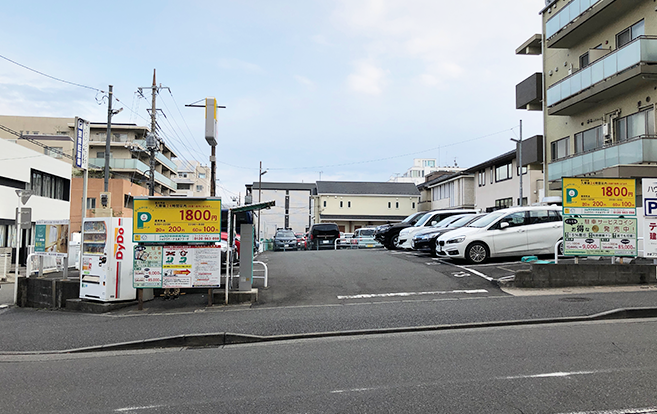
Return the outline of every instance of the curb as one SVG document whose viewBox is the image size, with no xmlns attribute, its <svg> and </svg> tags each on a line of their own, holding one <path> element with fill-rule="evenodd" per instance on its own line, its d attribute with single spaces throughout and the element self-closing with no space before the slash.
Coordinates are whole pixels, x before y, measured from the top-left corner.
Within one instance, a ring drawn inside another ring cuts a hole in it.
<svg viewBox="0 0 657 414">
<path fill-rule="evenodd" d="M 127 351 L 168 348 L 185 348 L 216 347 L 230 345 L 285 341 L 294 340 L 373 335 L 401 333 L 439 331 L 534 325 L 626 319 L 653 318 L 657 317 L 657 308 L 621 308 L 586 316 L 538 319 L 532 320 L 516 320 L 427 326 L 341 331 L 292 334 L 265 336 L 230 333 L 226 332 L 201 334 L 180 335 L 119 343 L 55 351 L 9 352 L 0 352 L 0 355 L 30 355 L 83 353 L 117 351 Z"/>
</svg>

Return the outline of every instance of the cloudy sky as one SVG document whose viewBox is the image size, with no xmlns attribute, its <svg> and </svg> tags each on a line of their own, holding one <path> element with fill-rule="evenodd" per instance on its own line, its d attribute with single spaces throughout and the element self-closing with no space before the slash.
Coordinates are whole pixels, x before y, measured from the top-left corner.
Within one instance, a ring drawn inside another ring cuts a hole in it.
<svg viewBox="0 0 657 414">
<path fill-rule="evenodd" d="M 28 1 L 3 4 L 3 23 L 0 27 L 0 115 L 81 117 L 98 122 L 106 122 L 107 108 L 104 93 L 112 83 L 116 99 L 112 106 L 125 108 L 112 121 L 149 125 L 150 96 L 138 97 L 137 88 L 151 86 L 153 69 L 157 69 L 157 82 L 166 87 L 157 98 L 162 138 L 184 159 L 208 163 L 209 148 L 203 137 L 204 110 L 184 106 L 213 95 L 225 108 L 218 114 L 218 195 L 227 200 L 244 191 L 244 184 L 257 181 L 259 161 L 267 171 L 266 182 L 312 182 L 321 180 L 384 181 L 409 169 L 414 158 L 437 158 L 442 165 L 470 166 L 515 148 L 509 138 L 517 138 L 519 121 L 523 119 L 523 137 L 542 134 L 541 113 L 515 110 L 515 85 L 540 69 L 540 56 L 516 56 L 514 50 L 533 34 L 540 32 L 540 12 L 545 0 L 250 0 L 124 1 L 103 2 L 73 1 Z M 66 82 L 58 81 L 21 67 L 17 63 Z"/>
</svg>

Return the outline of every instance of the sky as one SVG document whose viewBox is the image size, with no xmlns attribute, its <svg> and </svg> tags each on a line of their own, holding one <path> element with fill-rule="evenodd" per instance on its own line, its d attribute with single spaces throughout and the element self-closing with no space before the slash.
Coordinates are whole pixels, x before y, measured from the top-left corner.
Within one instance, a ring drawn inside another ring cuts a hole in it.
<svg viewBox="0 0 657 414">
<path fill-rule="evenodd" d="M 545 0 L 251 0 L 123 1 L 104 2 L 72 1 L 29 1 L 3 4 L 3 23 L 0 28 L 0 115 L 80 117 L 96 122 L 107 122 L 107 85 L 113 85 L 113 109 L 124 108 L 112 121 L 150 126 L 150 88 L 140 97 L 136 90 L 152 85 L 153 69 L 162 88 L 157 98 L 159 135 L 181 160 L 195 160 L 208 165 L 210 149 L 204 137 L 204 109 L 185 106 L 214 96 L 219 104 L 217 130 L 217 195 L 227 201 L 245 193 L 245 184 L 258 182 L 259 162 L 267 172 L 262 181 L 274 182 L 357 181 L 385 181 L 413 166 L 413 158 L 436 158 L 441 166 L 469 167 L 513 149 L 522 119 L 524 138 L 543 133 L 541 111 L 515 110 L 515 85 L 541 69 L 541 56 L 515 55 L 515 49 L 541 29 L 540 11 Z"/>
</svg>

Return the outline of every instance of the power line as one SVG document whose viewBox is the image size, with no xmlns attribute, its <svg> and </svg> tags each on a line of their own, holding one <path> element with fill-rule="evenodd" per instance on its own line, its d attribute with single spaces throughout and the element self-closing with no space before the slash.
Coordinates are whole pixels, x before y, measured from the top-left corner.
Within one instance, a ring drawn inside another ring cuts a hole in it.
<svg viewBox="0 0 657 414">
<path fill-rule="evenodd" d="M 106 92 L 101 90 L 100 89 L 73 82 L 72 82 L 55 77 L 34 69 L 22 64 L 8 58 L 0 54 L 0 58 L 1 58 L 16 65 L 33 72 L 46 77 L 57 81 L 75 86 L 92 90 L 103 93 Z"/>
</svg>

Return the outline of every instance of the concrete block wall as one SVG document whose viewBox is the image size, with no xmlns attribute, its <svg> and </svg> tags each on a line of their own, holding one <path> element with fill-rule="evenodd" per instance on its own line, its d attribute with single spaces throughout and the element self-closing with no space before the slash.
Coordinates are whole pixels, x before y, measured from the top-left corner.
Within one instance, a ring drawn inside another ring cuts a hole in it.
<svg viewBox="0 0 657 414">
<path fill-rule="evenodd" d="M 646 284 L 657 284 L 657 269 L 656 265 L 640 264 L 631 264 L 627 265 L 617 264 L 593 264 L 587 263 L 586 265 L 568 264 L 532 264 L 531 269 L 516 272 L 515 278 L 513 283 L 515 287 L 526 288 L 539 288 L 585 286 L 627 285 Z"/>
</svg>

